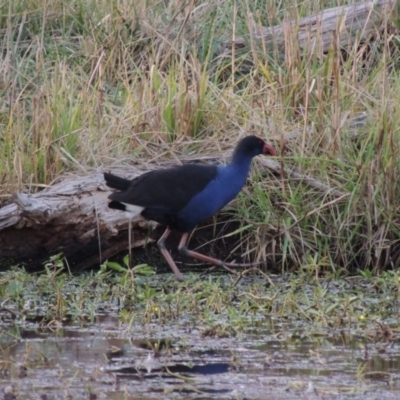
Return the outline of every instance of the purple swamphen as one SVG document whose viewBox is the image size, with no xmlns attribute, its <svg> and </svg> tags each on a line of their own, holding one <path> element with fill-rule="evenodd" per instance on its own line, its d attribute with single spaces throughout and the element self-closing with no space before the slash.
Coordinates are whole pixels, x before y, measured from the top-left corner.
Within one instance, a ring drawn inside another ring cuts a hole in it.
<svg viewBox="0 0 400 400">
<path fill-rule="evenodd" d="M 253 157 L 261 154 L 274 156 L 278 155 L 273 147 L 257 136 L 248 136 L 239 141 L 229 165 L 214 165 L 186 164 L 147 172 L 132 180 L 127 179 L 108 173 L 104 173 L 106 184 L 111 188 L 118 190 L 109 196 L 110 202 L 108 207 L 128 212 L 130 219 L 140 214 L 144 219 L 155 221 L 168 227 L 158 242 L 159 248 L 178 280 L 182 281 L 183 277 L 167 249 L 164 242 L 173 230 L 181 232 L 182 236 L 178 249 L 183 254 L 217 266 L 243 266 L 243 264 L 229 264 L 217 259 L 189 250 L 186 246 L 189 234 L 198 224 L 215 214 L 236 197 L 244 185 L 249 174 L 250 167 Z"/>
</svg>

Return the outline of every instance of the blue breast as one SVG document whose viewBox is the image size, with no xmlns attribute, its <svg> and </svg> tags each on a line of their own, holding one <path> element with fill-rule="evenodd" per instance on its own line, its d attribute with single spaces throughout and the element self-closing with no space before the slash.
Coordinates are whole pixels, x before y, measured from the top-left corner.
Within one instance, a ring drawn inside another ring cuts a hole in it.
<svg viewBox="0 0 400 400">
<path fill-rule="evenodd" d="M 192 230 L 194 227 L 204 220 L 211 217 L 232 200 L 240 192 L 246 181 L 249 171 L 251 158 L 248 163 L 234 164 L 230 164 L 226 166 L 219 166 L 216 178 L 209 183 L 204 190 L 193 197 L 185 207 L 177 215 L 182 225 L 188 231 Z"/>
</svg>

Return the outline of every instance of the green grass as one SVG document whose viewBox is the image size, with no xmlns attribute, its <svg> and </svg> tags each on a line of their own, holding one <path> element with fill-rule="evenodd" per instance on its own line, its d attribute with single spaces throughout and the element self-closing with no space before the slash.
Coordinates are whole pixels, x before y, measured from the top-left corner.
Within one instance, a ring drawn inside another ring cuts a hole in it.
<svg viewBox="0 0 400 400">
<path fill-rule="evenodd" d="M 90 168 L 105 166 L 117 158 L 155 165 L 160 158 L 174 160 L 171 148 L 177 157 L 197 153 L 214 155 L 234 146 L 240 135 L 255 133 L 270 139 L 282 153 L 279 162 L 286 168 L 311 177 L 348 196 L 338 199 L 332 194 L 312 189 L 303 182 L 266 173 L 256 162 L 252 182 L 238 199 L 235 215 L 247 229 L 240 231 L 240 248 L 253 259 L 268 259 L 281 269 L 314 267 L 337 274 L 351 268 L 368 269 L 375 272 L 399 266 L 399 203 L 400 187 L 397 180 L 399 173 L 399 112 L 400 93 L 398 32 L 392 27 L 390 32 L 381 31 L 369 49 L 365 46 L 350 48 L 346 55 L 333 46 L 327 54 L 314 53 L 307 56 L 289 36 L 292 47 L 261 46 L 249 38 L 249 13 L 263 26 L 279 24 L 286 15 L 293 19 L 310 15 L 323 8 L 350 3 L 338 1 L 295 1 L 285 2 L 251 1 L 207 3 L 178 1 L 165 3 L 152 0 L 137 2 L 79 0 L 67 1 L 10 1 L 0 5 L 1 64 L 0 107 L 0 198 L 6 200 L 16 190 L 38 190 L 69 170 L 90 173 Z M 236 53 L 236 58 L 219 57 L 217 51 L 221 41 L 238 36 L 246 37 L 250 46 Z M 355 131 L 349 126 L 348 120 L 365 112 L 366 124 Z"/>
<path fill-rule="evenodd" d="M 239 283 L 236 277 L 212 275 L 202 278 L 194 274 L 187 274 L 185 283 L 176 282 L 173 276 L 147 277 L 149 270 L 144 267 L 134 276 L 129 269 L 118 272 L 103 265 L 100 271 L 73 275 L 59 264 L 60 259 L 56 258 L 45 267 L 47 273 L 41 274 L 26 273 L 22 268 L 15 268 L 0 274 L 0 294 L 3 301 L 2 314 L 13 317 L 21 328 L 29 323 L 55 324 L 58 320 L 60 329 L 64 323 L 81 324 L 94 321 L 98 315 L 105 313 L 117 316 L 121 322 L 126 324 L 127 330 L 131 324 L 147 324 L 155 321 L 168 324 L 175 320 L 177 324 L 188 322 L 188 318 L 204 329 L 215 329 L 222 333 L 231 335 L 269 324 L 268 318 L 285 319 L 290 318 L 298 323 L 308 324 L 311 334 L 327 328 L 348 328 L 363 335 L 365 330 L 378 323 L 398 317 L 392 304 L 398 300 L 400 279 L 397 273 L 387 272 L 378 277 L 364 271 L 348 279 L 334 280 L 331 274 L 324 278 L 318 276 L 319 267 L 311 262 L 296 274 L 275 275 L 267 279 L 249 274 Z"/>
</svg>

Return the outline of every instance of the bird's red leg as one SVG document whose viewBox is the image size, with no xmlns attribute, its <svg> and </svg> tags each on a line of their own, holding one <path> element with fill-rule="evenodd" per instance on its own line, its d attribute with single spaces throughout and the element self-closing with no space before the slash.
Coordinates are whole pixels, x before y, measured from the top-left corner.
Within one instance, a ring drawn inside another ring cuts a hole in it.
<svg viewBox="0 0 400 400">
<path fill-rule="evenodd" d="M 157 243 L 160 250 L 160 251 L 173 271 L 178 281 L 182 281 L 184 280 L 183 276 L 179 270 L 167 249 L 165 245 L 165 242 L 168 236 L 170 235 L 171 231 L 168 227 Z"/>
<path fill-rule="evenodd" d="M 210 264 L 222 267 L 226 269 L 231 272 L 233 272 L 227 267 L 254 267 L 258 263 L 227 263 L 221 260 L 210 257 L 194 251 L 188 249 L 186 246 L 189 234 L 188 233 L 184 233 L 179 244 L 178 249 L 182 254 L 199 260 Z"/>
</svg>

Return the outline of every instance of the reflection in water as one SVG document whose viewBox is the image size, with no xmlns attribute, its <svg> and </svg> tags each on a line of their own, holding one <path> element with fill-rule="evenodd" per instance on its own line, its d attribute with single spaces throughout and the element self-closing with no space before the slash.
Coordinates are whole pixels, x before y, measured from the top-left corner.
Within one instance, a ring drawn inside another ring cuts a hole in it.
<svg viewBox="0 0 400 400">
<path fill-rule="evenodd" d="M 56 331 L 46 328 L 21 330 L 15 325 L 9 326 L 0 337 L 1 355 L 0 383 L 2 387 L 12 382 L 20 400 L 31 399 L 31 388 L 35 386 L 36 396 L 65 396 L 67 392 L 75 399 L 88 398 L 88 392 L 101 394 L 111 399 L 141 398 L 145 399 L 158 398 L 164 393 L 174 392 L 175 398 L 187 398 L 188 394 L 202 398 L 245 397 L 249 399 L 278 398 L 298 398 L 299 390 L 321 395 L 326 392 L 331 396 L 354 391 L 353 398 L 363 399 L 367 390 L 379 391 L 380 398 L 384 399 L 399 394 L 400 368 L 400 352 L 397 338 L 392 338 L 390 343 L 383 340 L 372 341 L 365 338 L 351 337 L 342 332 L 322 334 L 312 338 L 286 325 L 271 322 L 270 329 L 252 329 L 238 337 L 204 337 L 198 332 L 188 334 L 184 327 L 155 325 L 135 328 L 128 332 L 120 330 L 117 319 L 110 317 L 101 317 L 94 324 L 83 326 L 68 326 Z M 353 390 L 362 385 L 361 391 Z"/>
</svg>

